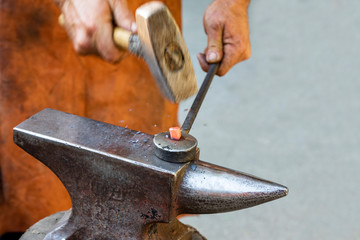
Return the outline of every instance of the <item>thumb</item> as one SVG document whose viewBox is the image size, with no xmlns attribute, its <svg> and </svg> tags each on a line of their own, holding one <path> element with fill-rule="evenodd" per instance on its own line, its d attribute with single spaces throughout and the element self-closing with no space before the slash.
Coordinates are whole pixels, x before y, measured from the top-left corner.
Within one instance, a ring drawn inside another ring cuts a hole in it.
<svg viewBox="0 0 360 240">
<path fill-rule="evenodd" d="M 218 21 L 215 19 L 211 19 L 209 23 L 207 22 L 204 23 L 206 33 L 207 33 L 208 38 L 208 42 L 206 50 L 205 49 L 206 61 L 209 63 L 215 63 L 221 61 L 221 60 L 223 56 L 223 45 L 222 41 L 223 37 L 223 25 L 219 23 L 215 23 L 211 21 Z"/>
<path fill-rule="evenodd" d="M 110 7 L 111 7 L 116 25 L 121 28 L 125 29 L 129 31 L 136 32 L 136 25 L 133 14 L 132 14 L 128 8 L 126 0 L 109 0 Z"/>
</svg>

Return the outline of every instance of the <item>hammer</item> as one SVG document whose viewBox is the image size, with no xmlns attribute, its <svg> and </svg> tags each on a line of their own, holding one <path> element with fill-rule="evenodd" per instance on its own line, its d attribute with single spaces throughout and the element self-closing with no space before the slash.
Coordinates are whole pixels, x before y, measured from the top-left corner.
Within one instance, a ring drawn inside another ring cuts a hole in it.
<svg viewBox="0 0 360 240">
<path fill-rule="evenodd" d="M 162 2 L 152 1 L 140 6 L 135 13 L 138 35 L 132 33 L 124 29 L 118 28 L 114 28 L 113 38 L 116 45 L 123 49 L 127 49 L 136 56 L 144 58 L 162 94 L 168 99 L 173 102 L 179 102 L 193 95 L 197 92 L 197 84 L 195 75 L 187 47 L 177 24 L 166 6 Z M 60 25 L 64 25 L 64 18 L 62 14 L 59 18 Z"/>
</svg>

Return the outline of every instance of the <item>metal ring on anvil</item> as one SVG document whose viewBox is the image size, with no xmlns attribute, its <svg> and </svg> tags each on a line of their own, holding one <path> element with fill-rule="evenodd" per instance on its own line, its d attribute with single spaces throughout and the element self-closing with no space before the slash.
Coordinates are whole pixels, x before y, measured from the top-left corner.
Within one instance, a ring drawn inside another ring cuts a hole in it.
<svg viewBox="0 0 360 240">
<path fill-rule="evenodd" d="M 195 159 L 197 155 L 197 142 L 196 138 L 191 135 L 184 132 L 179 140 L 174 140 L 170 138 L 170 132 L 164 132 L 154 136 L 153 141 L 155 146 L 154 149 L 155 155 L 159 158 L 165 161 L 176 163 L 181 163 L 188 162 Z"/>
</svg>

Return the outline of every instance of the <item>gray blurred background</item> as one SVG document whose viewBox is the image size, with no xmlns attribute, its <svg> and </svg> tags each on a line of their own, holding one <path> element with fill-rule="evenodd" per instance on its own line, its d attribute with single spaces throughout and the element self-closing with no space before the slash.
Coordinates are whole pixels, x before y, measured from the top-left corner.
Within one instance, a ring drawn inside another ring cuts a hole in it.
<svg viewBox="0 0 360 240">
<path fill-rule="evenodd" d="M 214 80 L 193 127 L 191 133 L 198 139 L 202 160 L 258 176 L 287 186 L 290 191 L 287 197 L 262 205 L 232 213 L 186 217 L 182 221 L 195 227 L 209 239 L 240 239 L 245 240 L 270 239 L 360 239 L 360 174 L 360 81 L 358 76 L 360 72 L 359 60 L 360 52 L 360 1 L 356 0 L 253 0 L 249 9 L 252 51 L 251 59 L 236 66 L 224 77 Z M 200 84 L 205 76 L 197 63 L 196 54 L 204 50 L 206 39 L 202 24 L 202 16 L 210 0 L 183 0 L 183 24 L 184 36 L 189 48 Z M 181 104 L 178 119 L 182 122 L 192 101 L 190 100 Z"/>
</svg>

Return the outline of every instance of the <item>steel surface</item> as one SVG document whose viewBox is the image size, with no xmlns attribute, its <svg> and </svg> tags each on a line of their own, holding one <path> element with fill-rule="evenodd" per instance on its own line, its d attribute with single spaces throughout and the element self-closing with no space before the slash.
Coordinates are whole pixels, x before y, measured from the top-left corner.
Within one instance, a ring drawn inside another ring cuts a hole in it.
<svg viewBox="0 0 360 240">
<path fill-rule="evenodd" d="M 159 159 L 154 153 L 153 136 L 132 130 L 49 109 L 45 109 L 14 128 L 14 139 L 15 143 L 49 167 L 59 178 L 63 182 L 71 197 L 73 207 L 66 217 L 53 226 L 43 239 L 85 239 L 89 240 L 102 239 L 160 239 L 165 236 L 156 236 L 154 231 L 153 224 L 165 223 L 161 227 L 165 234 L 171 234 L 175 219 L 180 214 L 205 213 L 215 213 L 236 210 L 257 205 L 287 195 L 287 188 L 283 186 L 242 173 L 197 160 L 186 163 L 172 163 Z"/>
</svg>

